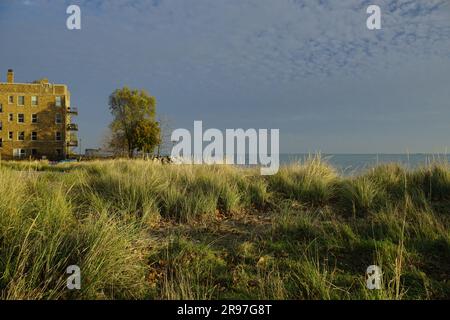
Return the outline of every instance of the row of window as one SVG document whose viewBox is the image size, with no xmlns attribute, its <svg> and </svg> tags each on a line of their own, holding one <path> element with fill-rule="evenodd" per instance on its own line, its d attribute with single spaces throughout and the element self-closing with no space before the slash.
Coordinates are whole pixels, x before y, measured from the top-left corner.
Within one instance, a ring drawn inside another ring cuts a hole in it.
<svg viewBox="0 0 450 320">
<path fill-rule="evenodd" d="M 17 141 L 25 141 L 25 133 L 24 131 L 21 131 L 17 132 Z M 30 136 L 30 140 L 33 141 L 38 141 L 38 136 L 37 132 L 31 132 Z M 62 133 L 60 132 L 55 132 L 55 141 L 62 141 Z M 11 141 L 14 139 L 14 133 L 13 131 L 9 131 L 8 134 L 8 140 Z M 3 147 L 3 138 L 0 138 L 0 147 Z"/>
<path fill-rule="evenodd" d="M 20 113 L 18 114 L 17 115 L 17 123 L 25 123 L 25 115 Z M 62 124 L 62 114 L 58 114 L 55 114 L 55 124 Z M 38 123 L 38 115 L 36 114 L 32 114 L 31 117 L 31 123 Z M 14 120 L 14 115 L 13 113 L 9 113 L 8 117 L 8 121 L 11 122 L 15 121 Z M 0 120 L 0 131 L 2 127 L 2 122 Z"/>
<path fill-rule="evenodd" d="M 23 158 L 27 156 L 27 150 L 25 149 L 16 148 L 18 149 L 13 149 L 13 156 L 19 158 Z M 33 148 L 34 149 L 29 149 L 28 154 L 31 156 L 38 156 L 38 150 Z M 62 156 L 62 149 L 55 149 L 55 153 L 58 157 Z"/>
<path fill-rule="evenodd" d="M 17 96 L 15 100 L 15 96 L 11 95 L 9 95 L 8 98 L 8 104 L 14 104 L 16 100 L 18 106 L 25 106 L 26 101 L 26 97 L 24 96 Z M 30 102 L 32 106 L 38 106 L 39 102 L 39 97 L 37 96 L 31 96 L 31 98 Z M 56 96 L 55 99 L 55 106 L 57 107 L 61 107 L 62 105 L 62 97 L 60 96 Z M 0 107 L 2 106 L 0 103 Z"/>
</svg>

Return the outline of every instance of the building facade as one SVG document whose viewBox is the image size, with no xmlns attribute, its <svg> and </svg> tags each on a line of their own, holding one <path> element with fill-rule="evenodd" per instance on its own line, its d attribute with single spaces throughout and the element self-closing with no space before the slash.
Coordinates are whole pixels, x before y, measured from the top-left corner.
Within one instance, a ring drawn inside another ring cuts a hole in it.
<svg viewBox="0 0 450 320">
<path fill-rule="evenodd" d="M 9 160 L 14 159 L 39 159 L 60 160 L 72 156 L 74 148 L 78 146 L 77 132 L 79 127 L 72 122 L 72 117 L 78 114 L 77 109 L 72 107 L 70 103 L 70 93 L 66 85 L 49 83 L 48 79 L 43 79 L 29 83 L 15 83 L 14 78 L 14 72 L 10 69 L 7 74 L 7 82 L 0 82 L 0 153 L 1 159 Z"/>
</svg>

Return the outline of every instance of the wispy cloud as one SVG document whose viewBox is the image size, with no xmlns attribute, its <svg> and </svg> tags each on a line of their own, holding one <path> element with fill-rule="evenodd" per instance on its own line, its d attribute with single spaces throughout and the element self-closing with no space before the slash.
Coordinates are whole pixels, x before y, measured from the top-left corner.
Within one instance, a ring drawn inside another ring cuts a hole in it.
<svg viewBox="0 0 450 320">
<path fill-rule="evenodd" d="M 178 32 L 189 44 L 185 53 L 207 65 L 221 66 L 234 72 L 239 70 L 260 76 L 265 74 L 267 78 L 277 77 L 284 80 L 311 75 L 350 72 L 359 72 L 366 68 L 396 65 L 404 60 L 406 56 L 429 58 L 430 54 L 438 56 L 448 56 L 450 47 L 450 2 L 443 0 L 415 1 L 407 0 L 391 0 L 375 1 L 382 9 L 383 30 L 379 31 L 368 31 L 365 26 L 367 15 L 365 10 L 370 1 L 280 0 L 275 2 L 270 0 L 243 0 L 220 1 L 194 0 L 188 1 L 160 0 L 158 1 L 103 1 L 94 2 L 104 15 L 120 15 L 124 21 L 130 22 L 137 28 L 145 26 L 151 32 Z M 218 48 L 222 53 L 217 55 Z"/>
<path fill-rule="evenodd" d="M 357 74 L 398 65 L 412 57 L 416 59 L 428 59 L 432 56 L 450 57 L 450 2 L 445 0 L 364 0 L 335 1 L 321 0 L 233 0 L 221 1 L 199 0 L 124 0 L 120 1 L 92 0 L 69 1 L 80 4 L 87 16 L 99 16 L 107 21 L 92 27 L 108 28 L 120 36 L 120 32 L 134 31 L 144 39 L 157 39 L 161 41 L 157 46 L 163 46 L 170 56 L 177 55 L 177 61 L 184 66 L 205 73 L 216 72 L 272 81 L 290 81 L 310 76 L 326 76 L 336 74 Z M 369 4 L 378 4 L 382 9 L 382 31 L 368 31 L 365 22 L 367 18 L 366 9 Z M 52 0 L 36 0 L 51 5 Z"/>
</svg>

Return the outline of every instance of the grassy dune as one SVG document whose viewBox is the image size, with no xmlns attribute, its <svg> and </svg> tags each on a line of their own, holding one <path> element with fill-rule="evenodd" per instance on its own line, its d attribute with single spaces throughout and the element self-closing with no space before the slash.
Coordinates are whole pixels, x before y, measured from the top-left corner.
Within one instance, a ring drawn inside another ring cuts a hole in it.
<svg viewBox="0 0 450 320">
<path fill-rule="evenodd" d="M 304 163 L 281 168 L 275 176 L 260 176 L 257 170 L 217 166 L 188 166 L 166 165 L 140 160 L 122 160 L 90 162 L 52 166 L 41 162 L 0 162 L 0 298 L 5 299 L 354 299 L 450 299 L 450 167 L 444 163 L 409 171 L 395 164 L 377 167 L 355 177 L 343 177 L 316 156 Z M 365 269 L 372 264 L 379 265 L 383 271 L 383 289 L 367 290 L 365 284 Z M 65 268 L 72 264 L 81 266 L 82 290 L 67 290 Z"/>
</svg>

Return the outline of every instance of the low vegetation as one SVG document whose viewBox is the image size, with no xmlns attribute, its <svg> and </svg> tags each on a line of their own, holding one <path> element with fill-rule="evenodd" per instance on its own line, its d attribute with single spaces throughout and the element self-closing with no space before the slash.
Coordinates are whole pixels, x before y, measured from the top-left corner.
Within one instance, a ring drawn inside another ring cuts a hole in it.
<svg viewBox="0 0 450 320">
<path fill-rule="evenodd" d="M 317 156 L 303 162 L 284 167 L 275 176 L 260 176 L 257 169 L 220 166 L 199 166 L 165 165 L 145 160 L 110 160 L 52 165 L 44 162 L 0 162 L 0 298 L 6 299 L 450 299 L 450 167 L 444 162 L 409 171 L 396 164 L 380 166 L 351 177 L 341 175 Z M 381 290 L 366 289 L 365 271 L 368 265 L 379 265 L 384 273 Z M 81 290 L 67 290 L 66 285 L 66 267 L 77 264 L 81 270 L 82 283 Z"/>
</svg>

